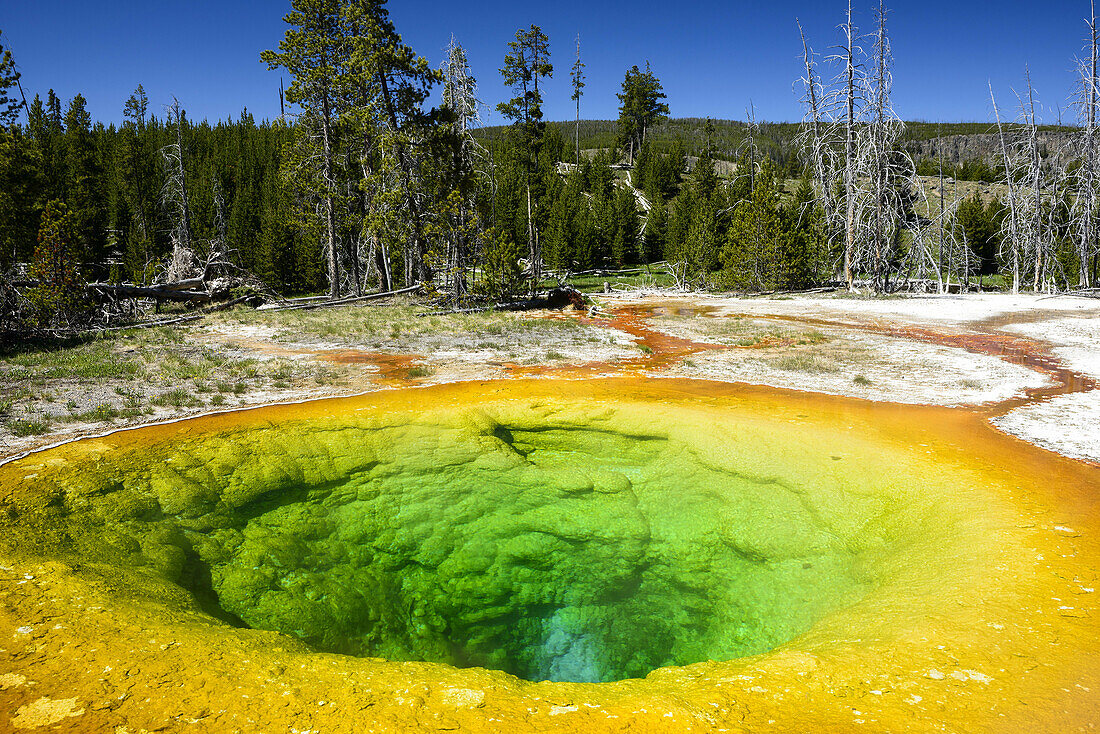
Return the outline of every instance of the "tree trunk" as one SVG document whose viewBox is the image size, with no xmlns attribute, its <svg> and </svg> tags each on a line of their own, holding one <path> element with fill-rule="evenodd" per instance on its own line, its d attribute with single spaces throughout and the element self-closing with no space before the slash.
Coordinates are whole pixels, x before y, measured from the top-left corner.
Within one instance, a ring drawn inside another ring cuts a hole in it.
<svg viewBox="0 0 1100 734">
<path fill-rule="evenodd" d="M 178 175 L 180 184 L 181 200 L 181 244 L 189 250 L 191 246 L 191 229 L 189 213 L 189 200 L 187 190 L 184 162 L 184 150 L 182 144 L 182 121 L 177 102 L 175 115 L 176 119 L 176 133 L 178 156 Z"/>
<path fill-rule="evenodd" d="M 537 249 L 537 245 L 533 220 L 530 182 L 528 177 L 526 188 L 527 206 L 528 234 L 528 238 L 530 265 L 532 277 L 532 289 L 535 289 L 540 279 L 540 266 Z"/>
<path fill-rule="evenodd" d="M 1085 190 L 1079 194 L 1084 198 L 1085 205 L 1084 218 L 1078 251 L 1079 263 L 1079 288 L 1089 288 L 1089 258 L 1095 244 L 1096 230 L 1097 153 L 1096 148 L 1097 123 L 1096 114 L 1097 106 L 1098 64 L 1098 39 L 1095 8 L 1095 1 L 1090 3 L 1090 64 L 1088 68 L 1087 88 L 1085 92 L 1087 102 L 1086 127 Z"/>
<path fill-rule="evenodd" d="M 324 93 L 322 97 L 322 117 L 323 169 L 325 192 L 325 202 L 328 274 L 330 295 L 333 299 L 339 296 L 340 278 L 336 238 L 335 205 L 333 191 L 333 158 L 331 142 L 331 112 L 328 94 Z"/>
<path fill-rule="evenodd" d="M 416 257 L 416 268 L 418 279 L 426 282 L 432 280 L 432 273 L 426 261 L 426 246 L 419 209 L 413 190 L 413 164 L 403 143 L 395 140 L 398 159 L 405 181 L 406 204 L 409 210 L 413 235 L 413 251 Z M 396 112 L 385 71 L 381 70 L 378 75 L 384 103 L 391 130 L 396 135 L 398 131 Z"/>
<path fill-rule="evenodd" d="M 852 13 L 850 0 L 845 29 L 847 38 L 846 47 L 846 155 L 844 180 L 847 215 L 844 261 L 844 273 L 848 291 L 854 291 L 853 257 L 855 248 L 856 182 L 855 167 L 856 163 L 855 120 L 855 77 L 853 29 L 851 23 Z"/>
<path fill-rule="evenodd" d="M 990 82 L 989 87 L 997 124 L 1008 189 L 1009 219 L 1010 226 L 1009 239 L 1010 254 L 1013 276 L 1012 294 L 1019 293 L 1020 272 L 1019 267 L 1019 236 L 1016 206 L 1015 185 L 1004 132 L 995 99 Z"/>
</svg>

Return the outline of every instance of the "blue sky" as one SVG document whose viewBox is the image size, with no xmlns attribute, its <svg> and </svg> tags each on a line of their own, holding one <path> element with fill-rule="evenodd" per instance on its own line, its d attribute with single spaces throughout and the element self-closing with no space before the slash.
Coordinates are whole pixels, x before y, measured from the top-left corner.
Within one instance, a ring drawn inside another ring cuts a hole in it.
<svg viewBox="0 0 1100 734">
<path fill-rule="evenodd" d="M 825 54 L 838 42 L 843 1 L 672 1 L 568 0 L 540 3 L 510 0 L 389 1 L 391 15 L 404 39 L 437 67 L 452 32 L 466 48 L 484 100 L 492 107 L 507 96 L 497 71 L 517 28 L 537 23 L 550 37 L 555 76 L 546 88 L 546 119 L 573 119 L 568 80 L 578 32 L 589 81 L 582 102 L 582 118 L 616 118 L 618 90 L 627 67 L 649 61 L 664 86 L 673 117 L 742 118 L 751 99 L 761 120 L 795 120 L 801 116 L 794 84 L 800 74 L 800 45 L 795 19 L 800 18 L 814 47 Z M 0 40 L 15 53 L 29 98 L 53 87 L 64 101 L 79 92 L 87 98 L 94 119 L 118 121 L 126 98 L 140 82 L 156 111 L 177 95 L 193 119 L 237 117 L 246 107 L 258 118 L 277 116 L 279 75 L 259 63 L 260 50 L 278 47 L 290 1 L 226 0 L 80 2 L 73 0 L 0 0 Z M 904 119 L 984 121 L 992 118 L 986 82 L 992 81 L 1001 107 L 1015 106 L 1013 90 L 1022 88 L 1025 65 L 1030 67 L 1047 122 L 1057 122 L 1059 107 L 1068 122 L 1075 56 L 1082 54 L 1088 2 L 1005 0 L 995 3 L 960 0 L 897 0 L 888 6 L 895 59 L 895 108 Z M 856 0 L 856 22 L 869 32 L 874 21 L 871 2 Z M 502 122 L 494 111 L 488 123 Z"/>
</svg>

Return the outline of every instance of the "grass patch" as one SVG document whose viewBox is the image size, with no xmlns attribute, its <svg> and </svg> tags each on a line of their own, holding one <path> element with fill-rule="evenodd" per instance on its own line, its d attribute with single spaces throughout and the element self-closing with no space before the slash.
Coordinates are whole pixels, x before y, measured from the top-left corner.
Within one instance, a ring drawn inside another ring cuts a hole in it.
<svg viewBox="0 0 1100 734">
<path fill-rule="evenodd" d="M 871 380 L 862 374 L 858 374 L 853 377 L 853 383 L 857 385 L 864 386 L 868 386 L 872 384 Z"/>
<path fill-rule="evenodd" d="M 161 376 L 173 381 L 188 380 L 206 380 L 211 378 L 218 369 L 227 364 L 227 359 L 211 349 L 204 349 L 196 353 L 189 350 L 183 353 L 164 353 L 160 363 L 160 370 Z"/>
<path fill-rule="evenodd" d="M 255 378 L 260 376 L 260 365 L 257 360 L 250 358 L 230 363 L 227 370 L 229 374 L 236 377 Z"/>
<path fill-rule="evenodd" d="M 828 337 L 823 332 L 816 330 L 799 333 L 794 338 L 796 344 L 801 345 L 814 345 L 824 343 L 828 341 Z"/>
<path fill-rule="evenodd" d="M 322 365 L 323 366 L 318 366 L 314 374 L 314 380 L 317 385 L 328 385 L 338 383 L 340 376 L 337 372 Z"/>
<path fill-rule="evenodd" d="M 667 272 L 654 272 L 652 273 L 639 273 L 624 275 L 617 275 L 612 273 L 575 276 L 568 279 L 567 283 L 582 292 L 603 292 L 604 281 L 610 283 L 612 287 L 619 286 L 665 288 L 676 286 L 676 280 Z"/>
<path fill-rule="evenodd" d="M 408 371 L 408 376 L 410 379 L 417 378 L 422 378 L 431 376 L 435 374 L 435 370 L 428 366 L 424 365 L 417 365 L 412 367 Z"/>
<path fill-rule="evenodd" d="M 122 379 L 134 377 L 143 368 L 135 361 L 117 353 L 107 344 L 100 340 L 69 349 L 28 352 L 7 358 L 3 362 L 11 368 L 9 376 L 12 380 L 71 379 L 81 380 L 96 379 Z"/>
<path fill-rule="evenodd" d="M 9 429 L 15 436 L 24 437 L 47 433 L 50 429 L 51 423 L 48 418 L 43 417 L 39 418 L 29 418 L 12 420 L 8 424 Z"/>
<path fill-rule="evenodd" d="M 236 311 L 209 317 L 229 323 L 271 327 L 281 341 L 296 341 L 304 336 L 324 339 L 349 340 L 376 340 L 390 345 L 399 340 L 408 341 L 435 334 L 460 335 L 469 334 L 503 336 L 523 332 L 575 329 L 579 325 L 572 319 L 536 319 L 506 312 L 489 311 L 466 314 L 445 314 L 422 316 L 427 310 L 406 301 L 387 306 L 358 305 L 341 308 L 277 312 Z"/>
<path fill-rule="evenodd" d="M 830 341 L 830 337 L 818 329 L 801 330 L 784 328 L 779 325 L 762 320 L 745 318 L 737 316 L 725 317 L 702 317 L 680 315 L 660 317 L 659 321 L 690 324 L 692 331 L 698 331 L 703 337 L 715 339 L 722 343 L 744 348 L 762 348 L 766 349 L 825 344 Z"/>
<path fill-rule="evenodd" d="M 294 376 L 295 372 L 294 366 L 291 362 L 283 360 L 276 360 L 269 369 L 268 376 L 274 380 L 282 381 L 290 378 Z"/>
<path fill-rule="evenodd" d="M 202 400 L 199 399 L 183 388 L 178 388 L 156 396 L 151 402 L 155 405 L 166 407 L 166 406 L 177 407 L 195 407 L 203 404 Z"/>
<path fill-rule="evenodd" d="M 103 403 L 96 406 L 91 410 L 76 416 L 81 420 L 91 422 L 109 421 L 121 417 L 121 411 L 108 403 Z"/>
<path fill-rule="evenodd" d="M 815 374 L 822 373 L 836 372 L 838 368 L 834 360 L 816 353 L 797 353 L 783 356 L 771 362 L 772 366 L 783 371 L 811 373 Z"/>
</svg>

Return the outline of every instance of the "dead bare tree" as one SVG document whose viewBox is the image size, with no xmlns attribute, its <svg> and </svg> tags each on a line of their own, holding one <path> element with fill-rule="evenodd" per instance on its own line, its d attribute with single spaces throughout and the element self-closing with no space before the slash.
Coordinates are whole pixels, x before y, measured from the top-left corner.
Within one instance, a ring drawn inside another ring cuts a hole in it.
<svg viewBox="0 0 1100 734">
<path fill-rule="evenodd" d="M 480 102 L 477 96 L 477 83 L 469 68 L 466 51 L 452 35 L 443 66 L 443 106 L 454 114 L 454 134 L 457 141 L 452 167 L 454 186 L 453 202 L 454 208 L 447 245 L 446 288 L 456 300 L 465 296 L 469 287 L 466 271 L 472 242 L 472 230 L 476 217 L 473 184 L 475 160 L 483 159 L 485 150 L 473 136 L 472 129 L 480 125 Z"/>
<path fill-rule="evenodd" d="M 1080 132 L 1078 136 L 1078 153 L 1080 165 L 1069 185 L 1072 192 L 1072 216 L 1076 239 L 1076 251 L 1078 263 L 1077 284 L 1079 288 L 1088 288 L 1091 282 L 1090 263 L 1098 254 L 1098 234 L 1100 211 L 1100 156 L 1098 136 L 1098 113 L 1100 106 L 1100 76 L 1098 72 L 1098 34 L 1095 0 L 1091 1 L 1087 25 L 1089 32 L 1087 57 L 1078 61 L 1078 78 L 1077 103 Z"/>
<path fill-rule="evenodd" d="M 845 22 L 840 27 L 842 41 L 839 52 L 827 58 L 839 68 L 829 89 L 820 82 L 812 50 L 802 32 L 805 93 L 802 102 L 807 106 L 800 140 L 805 158 L 813 170 L 818 199 L 825 217 L 827 237 L 841 249 L 837 270 L 849 289 L 855 291 L 857 274 L 869 274 L 871 288 L 878 293 L 888 290 L 900 254 L 909 259 L 909 264 L 925 268 L 924 237 L 909 237 L 905 232 L 920 225 L 912 215 L 914 201 L 923 194 L 912 160 L 898 145 L 904 126 L 891 107 L 892 59 L 886 26 L 887 12 L 883 0 L 877 7 L 877 20 L 873 54 L 866 62 L 849 0 Z M 919 246 L 915 258 L 912 250 L 914 241 Z"/>
<path fill-rule="evenodd" d="M 1044 223 L 1044 208 L 1043 204 L 1045 186 L 1040 148 L 1038 140 L 1038 126 L 1034 90 L 1031 82 L 1029 69 L 1025 69 L 1027 91 L 1025 100 L 1021 100 L 1021 113 L 1026 132 L 1026 166 L 1029 195 L 1025 200 L 1025 206 L 1027 211 L 1025 249 L 1033 263 L 1033 290 L 1037 292 L 1045 278 L 1045 272 L 1049 239 Z"/>
<path fill-rule="evenodd" d="M 1014 163 L 1014 157 L 1010 156 L 1010 148 L 1008 138 L 990 82 L 989 87 L 991 99 L 996 120 L 1007 189 L 1007 206 L 1009 214 L 1002 223 L 1001 256 L 1009 260 L 1012 271 L 1012 293 L 1018 293 L 1020 284 L 1020 232 L 1016 186 L 1016 175 Z"/>
<path fill-rule="evenodd" d="M 916 179 L 916 168 L 909 156 L 898 149 L 898 141 L 905 125 L 893 110 L 891 101 L 892 83 L 892 57 L 886 25 L 887 13 L 884 1 L 880 0 L 876 15 L 876 28 L 872 72 L 865 80 L 867 88 L 864 96 L 869 106 L 863 143 L 865 150 L 860 156 L 866 163 L 871 199 L 867 220 L 870 231 L 863 240 L 869 249 L 863 266 L 870 271 L 873 291 L 880 293 L 889 288 L 890 263 L 896 255 L 913 197 L 923 194 L 923 188 Z"/>
<path fill-rule="evenodd" d="M 803 154 L 803 159 L 810 168 L 815 187 L 816 203 L 820 206 L 824 218 L 826 239 L 831 244 L 835 244 L 844 233 L 843 217 L 838 215 L 840 208 L 837 201 L 836 174 L 838 163 L 836 154 L 838 135 L 837 116 L 818 72 L 815 54 L 808 42 L 800 23 L 797 22 L 803 46 L 803 62 L 806 75 L 800 80 L 805 90 L 801 101 L 805 109 L 802 128 L 796 144 Z"/>
<path fill-rule="evenodd" d="M 162 278 L 167 283 L 194 277 L 197 264 L 197 258 L 192 240 L 192 232 L 185 160 L 185 148 L 183 142 L 183 126 L 187 115 L 176 98 L 166 109 L 167 124 L 174 132 L 175 141 L 160 150 L 165 169 L 165 182 L 161 195 L 162 201 L 173 217 L 170 235 L 173 246 L 171 255 Z"/>
<path fill-rule="evenodd" d="M 854 263 L 857 245 L 858 216 L 860 207 L 858 184 L 860 169 L 858 142 L 861 127 L 857 112 L 864 101 L 859 95 L 863 85 L 861 81 L 864 71 L 859 59 L 862 51 L 858 44 L 858 32 L 852 21 L 852 2 L 848 1 L 846 22 L 840 26 L 844 41 L 839 53 L 832 58 L 842 63 L 841 86 L 834 94 L 843 96 L 844 157 L 843 174 L 845 221 L 845 238 L 843 268 L 844 279 L 849 290 L 854 292 Z"/>
<path fill-rule="evenodd" d="M 746 111 L 746 136 L 739 148 L 738 153 L 738 159 L 748 158 L 747 172 L 742 175 L 747 175 L 749 180 L 749 191 L 750 197 L 756 188 L 756 179 L 757 159 L 759 155 L 759 150 L 756 143 L 756 138 L 760 129 L 755 117 L 755 108 L 751 101 Z"/>
</svg>

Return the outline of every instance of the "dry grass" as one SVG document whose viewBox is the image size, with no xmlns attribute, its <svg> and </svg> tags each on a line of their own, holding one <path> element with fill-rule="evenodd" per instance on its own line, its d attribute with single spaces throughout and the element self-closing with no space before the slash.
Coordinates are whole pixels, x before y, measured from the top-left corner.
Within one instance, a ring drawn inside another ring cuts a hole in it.
<svg viewBox="0 0 1100 734">
<path fill-rule="evenodd" d="M 389 306 L 355 306 L 325 309 L 288 311 L 258 311 L 243 309 L 227 312 L 211 319 L 211 323 L 258 325 L 273 328 L 281 341 L 301 341 L 303 337 L 344 340 L 411 340 L 426 336 L 440 334 L 453 335 L 474 334 L 506 337 L 510 335 L 537 332 L 555 332 L 578 328 L 577 322 L 571 319 L 540 319 L 525 317 L 521 314 L 491 311 L 468 314 L 423 315 L 430 311 L 407 302 Z"/>
<path fill-rule="evenodd" d="M 794 346 L 818 345 L 830 342 L 830 337 L 818 329 L 790 327 L 770 321 L 735 316 L 723 317 L 662 316 L 654 320 L 658 328 L 663 324 L 675 326 L 698 338 L 703 338 L 726 345 L 767 349 L 782 349 Z"/>
<path fill-rule="evenodd" d="M 840 366 L 836 359 L 829 355 L 813 352 L 799 352 L 783 355 L 769 361 L 770 366 L 780 370 L 791 372 L 820 373 L 839 372 Z"/>
</svg>

